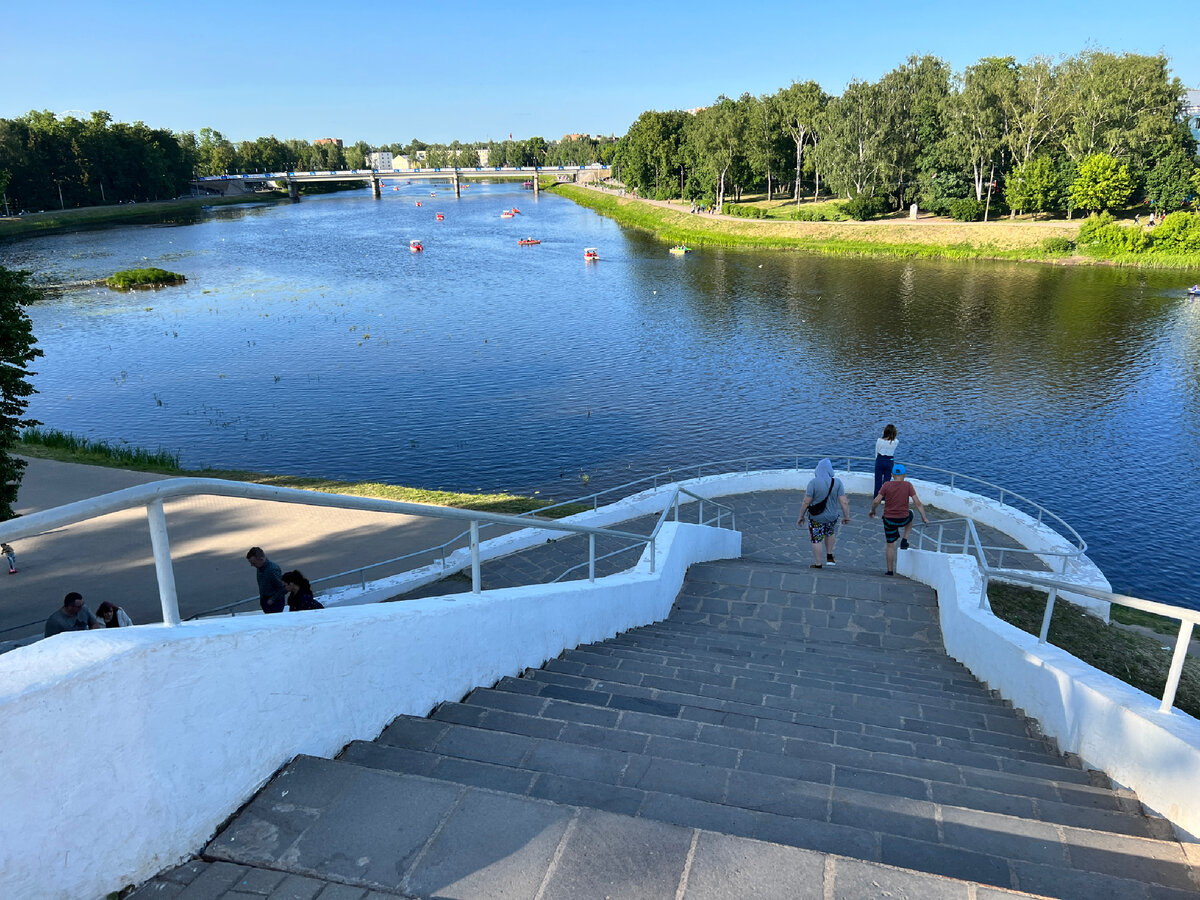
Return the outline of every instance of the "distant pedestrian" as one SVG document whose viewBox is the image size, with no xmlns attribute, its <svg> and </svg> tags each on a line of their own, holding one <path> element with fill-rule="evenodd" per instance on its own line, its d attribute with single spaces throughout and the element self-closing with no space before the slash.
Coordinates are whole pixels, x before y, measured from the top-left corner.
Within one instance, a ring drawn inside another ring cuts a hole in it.
<svg viewBox="0 0 1200 900">
<path fill-rule="evenodd" d="M 123 609 L 109 601 L 103 601 L 97 609 L 97 616 L 107 628 L 122 627 L 129 627 L 133 625 L 131 618 L 127 615 Z"/>
<path fill-rule="evenodd" d="M 843 483 L 834 476 L 832 462 L 827 458 L 819 462 L 814 472 L 814 477 L 809 481 L 797 522 L 798 526 L 803 525 L 806 513 L 809 518 L 809 529 L 814 561 L 811 568 L 822 568 L 823 564 L 835 566 L 836 529 L 839 516 L 839 505 L 843 524 L 850 523 L 850 510 Z"/>
<path fill-rule="evenodd" d="M 1148 221 L 1148 226 L 1151 228 L 1155 227 L 1156 221 L 1155 213 L 1151 211 Z"/>
<path fill-rule="evenodd" d="M 283 574 L 282 579 L 287 595 L 288 608 L 293 611 L 324 609 L 324 605 L 315 599 L 309 582 L 297 569 Z"/>
<path fill-rule="evenodd" d="M 1135 226 L 1140 226 L 1140 214 L 1135 214 Z"/>
<path fill-rule="evenodd" d="M 7 560 L 9 565 L 9 574 L 16 574 L 17 570 L 16 565 L 15 552 L 11 545 L 7 543 L 0 543 L 0 552 L 2 552 Z"/>
<path fill-rule="evenodd" d="M 266 614 L 283 612 L 286 596 L 286 591 L 281 579 L 281 568 L 276 564 L 268 560 L 261 547 L 253 547 L 246 553 L 246 558 L 256 570 L 261 609 Z"/>
<path fill-rule="evenodd" d="M 896 540 L 900 539 L 900 549 L 908 549 L 908 539 L 914 524 L 913 515 L 909 508 L 910 499 L 915 502 L 924 524 L 928 524 L 926 513 L 913 485 L 906 481 L 906 466 L 898 463 L 892 467 L 892 480 L 884 484 L 873 499 L 869 516 L 874 518 L 877 505 L 884 502 L 883 520 L 886 544 L 886 575 L 894 575 L 896 556 Z M 900 529 L 904 532 L 901 538 Z"/>
<path fill-rule="evenodd" d="M 896 427 L 890 423 L 884 427 L 882 435 L 876 442 L 876 454 L 874 474 L 874 489 L 871 497 L 876 496 L 884 483 L 890 480 L 895 452 L 898 443 Z"/>
<path fill-rule="evenodd" d="M 45 623 L 44 634 L 46 638 L 68 631 L 77 631 L 104 628 L 104 624 L 86 608 L 81 594 L 77 592 L 70 592 L 65 596 L 62 608 L 52 613 Z"/>
</svg>

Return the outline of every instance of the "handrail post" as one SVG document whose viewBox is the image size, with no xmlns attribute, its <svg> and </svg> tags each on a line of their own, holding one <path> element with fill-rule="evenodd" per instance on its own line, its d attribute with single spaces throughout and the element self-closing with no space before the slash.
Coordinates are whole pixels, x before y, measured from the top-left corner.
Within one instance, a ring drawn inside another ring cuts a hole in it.
<svg viewBox="0 0 1200 900">
<path fill-rule="evenodd" d="M 705 524 L 704 519 L 704 503 L 703 499 L 698 501 L 698 524 L 703 525 Z"/>
<path fill-rule="evenodd" d="M 170 626 L 180 625 L 180 616 L 163 503 L 160 498 L 149 503 L 146 508 L 153 554 L 158 584 L 164 624 Z"/>
<path fill-rule="evenodd" d="M 477 594 L 481 592 L 480 560 L 479 545 L 479 523 L 477 519 L 472 519 L 470 525 L 470 539 L 472 582 L 472 592 Z"/>
<path fill-rule="evenodd" d="M 589 582 L 595 582 L 595 563 L 596 559 L 595 552 L 595 533 L 589 533 Z"/>
<path fill-rule="evenodd" d="M 1052 615 L 1057 595 L 1057 588 L 1052 588 L 1048 594 L 1047 602 L 1039 637 L 1039 643 L 1043 644 L 1047 642 Z"/>
<path fill-rule="evenodd" d="M 1159 711 L 1165 714 L 1171 714 L 1179 681 L 1190 643 L 1194 624 L 1190 621 L 1184 620 L 1181 625 Z"/>
<path fill-rule="evenodd" d="M 982 580 L 982 585 L 979 608 L 983 610 L 991 611 L 988 602 L 989 576 L 985 573 Z"/>
<path fill-rule="evenodd" d="M 651 555 L 650 564 L 650 573 L 654 575 L 655 571 L 656 545 L 656 538 L 651 537 L 649 542 Z"/>
</svg>

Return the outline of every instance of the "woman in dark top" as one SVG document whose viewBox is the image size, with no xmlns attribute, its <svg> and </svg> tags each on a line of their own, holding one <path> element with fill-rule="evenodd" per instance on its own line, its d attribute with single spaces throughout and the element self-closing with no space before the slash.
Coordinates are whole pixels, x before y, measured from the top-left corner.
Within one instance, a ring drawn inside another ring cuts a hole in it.
<svg viewBox="0 0 1200 900">
<path fill-rule="evenodd" d="M 283 574 L 282 579 L 287 595 L 288 608 L 292 611 L 321 609 L 325 608 L 320 602 L 315 600 L 309 581 L 296 569 Z"/>
</svg>

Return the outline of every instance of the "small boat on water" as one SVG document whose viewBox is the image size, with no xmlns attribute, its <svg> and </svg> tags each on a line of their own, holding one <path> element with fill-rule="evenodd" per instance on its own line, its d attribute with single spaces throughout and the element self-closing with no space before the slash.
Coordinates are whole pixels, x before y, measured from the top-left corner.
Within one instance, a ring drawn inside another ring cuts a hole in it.
<svg viewBox="0 0 1200 900">
<path fill-rule="evenodd" d="M 422 243 L 418 240 L 410 240 L 409 248 L 413 252 L 422 252 L 424 248 Z"/>
<path fill-rule="evenodd" d="M 522 246 L 537 245 L 542 242 L 538 239 L 533 239 L 532 237 L 528 237 L 525 239 L 519 239 L 518 244 Z"/>
<path fill-rule="evenodd" d="M 669 253 L 676 255 L 683 255 L 691 252 L 691 248 L 681 244 L 669 248 Z"/>
<path fill-rule="evenodd" d="M 595 261 L 599 260 L 598 248 L 590 247 L 584 249 L 584 257 L 585 261 Z"/>
<path fill-rule="evenodd" d="M 416 201 L 415 205 L 417 206 L 415 207 L 421 207 L 422 205 L 420 201 Z"/>
<path fill-rule="evenodd" d="M 436 192 L 431 191 L 429 195 L 429 196 L 433 197 L 436 196 Z"/>
<path fill-rule="evenodd" d="M 444 214 L 440 213 L 436 213 L 436 220 L 439 221 L 443 221 L 445 217 L 444 218 Z"/>
<path fill-rule="evenodd" d="M 511 213 L 515 215 L 520 213 L 519 209 L 513 206 L 510 210 Z"/>
<path fill-rule="evenodd" d="M 513 218 L 514 214 L 511 211 L 505 210 L 500 215 L 501 218 Z"/>
<path fill-rule="evenodd" d="M 1200 297 L 1200 283 L 1187 289 L 1187 295 L 1192 298 Z"/>
</svg>

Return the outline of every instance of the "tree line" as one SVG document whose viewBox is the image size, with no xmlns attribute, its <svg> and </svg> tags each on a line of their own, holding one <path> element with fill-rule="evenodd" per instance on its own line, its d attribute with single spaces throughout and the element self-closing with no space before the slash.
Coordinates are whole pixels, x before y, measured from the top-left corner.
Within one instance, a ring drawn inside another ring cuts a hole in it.
<svg viewBox="0 0 1200 900">
<path fill-rule="evenodd" d="M 21 117 L 0 120 L 0 196 L 8 210 L 43 210 L 173 198 L 189 192 L 189 182 L 194 176 L 266 172 L 363 169 L 373 148 L 406 156 L 417 166 L 417 151 L 425 151 L 424 166 L 480 166 L 481 150 L 487 149 L 488 165 L 581 165 L 611 161 L 617 140 L 584 136 L 552 143 L 540 137 L 494 142 L 430 144 L 416 140 L 374 148 L 362 140 L 343 146 L 334 141 L 316 143 L 300 139 L 280 140 L 273 135 L 236 143 L 212 128 L 176 133 L 143 124 L 114 122 L 107 111 L 95 111 L 88 118 L 62 117 L 48 111 L 32 111 Z"/>
<path fill-rule="evenodd" d="M 852 81 L 840 96 L 829 95 L 814 81 L 797 82 L 765 96 L 720 97 L 704 110 L 644 111 L 617 145 L 613 164 L 625 186 L 657 199 L 682 198 L 719 206 L 750 191 L 795 198 L 799 215 L 801 197 L 845 197 L 849 211 L 861 218 L 916 203 L 932 212 L 974 219 L 993 212 L 1102 211 L 1145 198 L 1160 214 L 1181 208 L 1200 191 L 1195 139 L 1182 119 L 1184 88 L 1163 57 L 1089 50 L 1057 61 L 1041 56 L 1020 64 L 1012 57 L 988 57 L 956 74 L 939 58 L 913 56 L 875 82 Z"/>
</svg>

